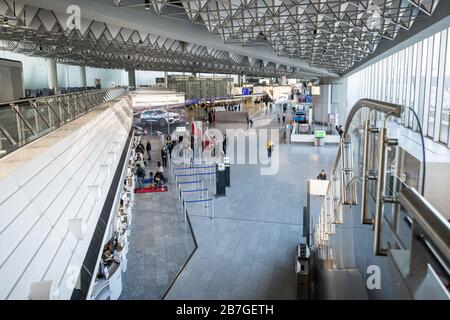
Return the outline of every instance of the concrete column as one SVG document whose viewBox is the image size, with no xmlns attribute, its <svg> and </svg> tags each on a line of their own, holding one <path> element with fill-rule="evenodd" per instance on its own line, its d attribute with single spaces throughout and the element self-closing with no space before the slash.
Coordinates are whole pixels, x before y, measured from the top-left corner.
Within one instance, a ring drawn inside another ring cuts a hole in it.
<svg viewBox="0 0 450 320">
<path fill-rule="evenodd" d="M 238 87 L 241 87 L 242 85 L 242 77 L 239 73 L 238 78 Z"/>
<path fill-rule="evenodd" d="M 246 76 L 244 75 L 242 75 L 242 84 L 245 84 L 246 82 Z"/>
<path fill-rule="evenodd" d="M 164 72 L 164 80 L 165 88 L 168 88 L 168 72 Z"/>
<path fill-rule="evenodd" d="M 86 89 L 87 87 L 87 83 L 86 70 L 86 66 L 80 66 L 80 74 L 81 82 L 81 86 Z"/>
<path fill-rule="evenodd" d="M 49 88 L 54 90 L 56 95 L 56 91 L 58 90 L 58 82 L 57 65 L 56 60 L 52 58 L 48 59 L 48 76 Z"/>
<path fill-rule="evenodd" d="M 129 86 L 132 87 L 136 87 L 136 78 L 135 69 L 130 69 L 128 70 L 128 74 Z"/>
<path fill-rule="evenodd" d="M 287 85 L 288 84 L 287 77 L 288 76 L 282 76 L 281 79 L 281 85 Z"/>
</svg>

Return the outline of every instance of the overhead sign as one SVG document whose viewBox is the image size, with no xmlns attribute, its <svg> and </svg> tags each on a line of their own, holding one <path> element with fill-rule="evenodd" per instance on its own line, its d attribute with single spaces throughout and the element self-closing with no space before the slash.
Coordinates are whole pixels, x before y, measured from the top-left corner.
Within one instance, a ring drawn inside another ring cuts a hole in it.
<svg viewBox="0 0 450 320">
<path fill-rule="evenodd" d="M 322 139 L 326 137 L 326 132 L 322 130 L 318 130 L 316 131 L 315 132 L 315 138 Z"/>
</svg>

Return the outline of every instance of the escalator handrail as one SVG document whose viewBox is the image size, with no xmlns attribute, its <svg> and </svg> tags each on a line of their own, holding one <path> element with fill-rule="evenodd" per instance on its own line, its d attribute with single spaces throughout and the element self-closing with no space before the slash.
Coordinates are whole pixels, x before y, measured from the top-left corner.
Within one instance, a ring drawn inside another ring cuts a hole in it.
<svg viewBox="0 0 450 320">
<path fill-rule="evenodd" d="M 390 114 L 395 117 L 400 117 L 403 109 L 403 105 L 394 104 L 386 102 L 370 99 L 359 99 L 349 112 L 345 125 L 343 129 L 343 133 L 340 140 L 348 140 L 348 132 L 353 119 L 358 111 L 364 108 L 372 109 L 372 110 L 387 114 Z M 341 149 L 339 148 L 335 162 L 332 171 L 334 175 L 338 167 L 339 162 L 341 155 Z"/>
</svg>

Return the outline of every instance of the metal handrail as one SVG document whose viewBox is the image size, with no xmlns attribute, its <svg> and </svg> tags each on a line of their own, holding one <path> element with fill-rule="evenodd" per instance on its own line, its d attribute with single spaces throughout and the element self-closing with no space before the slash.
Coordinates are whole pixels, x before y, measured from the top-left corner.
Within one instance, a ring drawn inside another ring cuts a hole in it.
<svg viewBox="0 0 450 320">
<path fill-rule="evenodd" d="M 413 219 L 413 223 L 418 223 L 423 233 L 446 259 L 448 264 L 450 257 L 450 224 L 427 200 L 414 189 L 403 185 L 399 193 L 398 199 L 400 203 L 411 215 Z"/>
<path fill-rule="evenodd" d="M 5 106 L 9 107 L 9 105 L 14 104 L 30 102 L 35 102 L 39 100 L 43 100 L 51 98 L 59 98 L 66 97 L 72 95 L 78 95 L 88 93 L 97 93 L 104 92 L 116 89 L 116 88 L 106 88 L 104 89 L 96 89 L 80 91 L 56 95 L 51 95 L 32 98 L 22 99 L 17 100 L 7 101 L 0 102 L 0 108 Z"/>
<path fill-rule="evenodd" d="M 125 92 L 126 91 L 122 88 L 92 90 L 42 97 L 5 102 L 0 103 L 0 109 L 6 117 L 2 120 L 8 120 L 2 123 L 0 118 L 0 132 L 6 138 L 5 140 L 11 145 L 5 149 L 0 148 L 0 158 L 47 134 L 89 112 L 95 109 L 100 105 L 113 99 Z M 54 117 L 57 121 L 48 121 L 38 106 L 45 106 L 48 110 L 48 116 Z M 36 127 L 33 127 L 23 112 L 22 108 L 26 108 L 25 112 L 32 111 L 35 115 L 31 117 Z M 26 131 L 32 134 L 27 136 Z M 40 127 L 45 123 L 45 128 Z M 0 147 L 2 145 L 0 140 Z"/>
<path fill-rule="evenodd" d="M 350 138 L 348 134 L 351 124 L 357 112 L 364 108 L 370 109 L 369 116 L 373 111 L 377 111 L 384 114 L 396 117 L 400 117 L 403 110 L 403 106 L 401 105 L 384 102 L 371 99 L 361 99 L 355 103 L 355 104 L 349 112 L 346 121 L 343 131 L 341 135 L 340 147 L 338 150 L 337 154 L 332 170 L 332 175 L 335 176 L 338 169 L 340 160 L 341 160 L 343 154 L 344 144 L 350 141 Z M 341 192 L 345 193 L 350 183 L 346 187 L 342 184 L 341 188 Z M 331 192 L 331 183 L 327 190 L 327 194 Z M 366 181 L 365 176 L 362 182 L 364 187 Z M 379 242 L 380 236 L 376 237 L 376 242 Z M 381 229 L 379 228 L 375 231 L 381 233 Z M 354 183 L 357 180 L 351 179 Z M 376 244 L 375 247 L 379 247 Z"/>
<path fill-rule="evenodd" d="M 427 266 L 429 261 L 417 261 L 417 258 L 411 258 L 419 255 L 416 250 L 421 250 L 414 244 L 419 238 L 423 240 L 434 249 L 428 251 L 429 257 L 436 259 L 446 268 L 450 265 L 450 223 L 416 190 L 406 185 L 402 185 L 396 197 L 386 197 L 384 193 L 384 178 L 380 175 L 384 175 L 384 169 L 383 154 L 390 145 L 397 145 L 396 139 L 388 139 L 386 129 L 386 124 L 389 117 L 400 117 L 404 109 L 401 105 L 397 105 L 368 99 L 364 99 L 358 101 L 350 111 L 341 138 L 341 148 L 338 149 L 338 153 L 333 168 L 333 175 L 334 177 L 340 168 L 340 161 L 342 161 L 342 144 L 350 142 L 349 129 L 351 124 L 357 112 L 364 107 L 370 110 L 369 115 L 364 123 L 366 132 L 365 137 L 367 141 L 367 133 L 370 116 L 373 110 L 385 114 L 384 124 L 380 131 L 380 156 L 377 181 L 376 207 L 374 235 L 374 255 L 386 255 L 389 249 L 381 247 L 381 223 L 383 216 L 383 212 L 382 207 L 385 201 L 392 201 L 402 206 L 412 219 L 412 229 L 413 229 L 411 254 L 409 274 L 423 276 L 426 272 Z M 352 178 L 345 186 L 345 191 L 358 179 Z M 363 184 L 367 182 L 369 176 L 363 176 L 362 179 Z M 398 239 L 395 230 L 391 229 L 394 239 Z M 362 223 L 368 219 L 362 211 Z M 324 244 L 324 240 L 319 238 L 319 248 Z M 330 185 L 326 193 L 334 193 Z M 337 206 L 343 205 L 342 197 Z M 369 151 L 365 145 L 364 152 Z M 320 222 L 317 228 L 321 229 Z M 341 195 L 344 190 L 341 190 Z"/>
<path fill-rule="evenodd" d="M 379 112 L 387 114 L 391 114 L 396 117 L 400 117 L 403 107 L 402 105 L 394 104 L 375 100 L 371 99 L 362 99 L 357 101 L 348 114 L 341 138 L 341 142 L 348 139 L 348 131 L 352 122 L 354 117 L 358 111 L 364 108 L 372 109 Z M 332 172 L 335 173 L 338 166 L 339 161 L 341 157 L 341 150 L 339 149 L 333 168 Z"/>
</svg>

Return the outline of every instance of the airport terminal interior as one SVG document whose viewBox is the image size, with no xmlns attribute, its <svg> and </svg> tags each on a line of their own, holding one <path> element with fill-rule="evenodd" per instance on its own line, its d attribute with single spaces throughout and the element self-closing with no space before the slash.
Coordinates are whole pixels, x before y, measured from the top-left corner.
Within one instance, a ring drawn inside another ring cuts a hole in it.
<svg viewBox="0 0 450 320">
<path fill-rule="evenodd" d="M 450 85 L 450 0 L 0 0 L 0 300 L 417 300 L 450 300 Z"/>
</svg>

